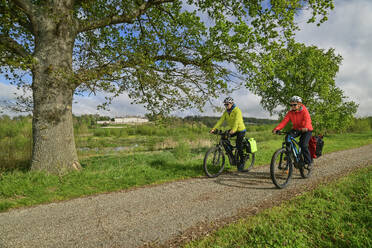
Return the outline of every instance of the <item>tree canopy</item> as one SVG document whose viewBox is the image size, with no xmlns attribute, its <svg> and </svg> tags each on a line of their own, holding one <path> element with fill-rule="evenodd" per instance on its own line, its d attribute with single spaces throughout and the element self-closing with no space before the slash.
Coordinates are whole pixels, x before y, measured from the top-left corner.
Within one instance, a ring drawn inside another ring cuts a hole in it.
<svg viewBox="0 0 372 248">
<path fill-rule="evenodd" d="M 0 71 L 16 84 L 32 90 L 33 110 L 33 149 L 32 168 L 53 171 L 79 167 L 74 141 L 72 122 L 72 107 L 73 95 L 85 92 L 95 93 L 101 91 L 107 92 L 108 102 L 113 97 L 126 92 L 135 103 L 142 103 L 151 112 L 168 112 L 176 108 L 181 109 L 196 107 L 201 109 L 207 101 L 231 90 L 231 82 L 236 78 L 244 77 L 261 69 L 259 57 L 286 46 L 287 42 L 298 28 L 294 16 L 305 10 L 311 13 L 309 21 L 320 23 L 326 20 L 328 12 L 333 8 L 333 0 L 129 0 L 0 0 Z"/>
<path fill-rule="evenodd" d="M 38 33 L 41 29 L 55 28 L 61 40 L 67 32 L 74 33 L 72 64 L 73 70 L 69 72 L 59 68 L 49 67 L 50 72 L 59 73 L 68 78 L 71 86 L 76 89 L 76 93 L 105 91 L 115 96 L 126 91 L 136 103 L 144 103 L 149 110 L 158 110 L 169 111 L 175 108 L 201 107 L 212 97 L 216 97 L 228 90 L 228 84 L 233 78 L 236 67 L 244 68 L 249 71 L 257 67 L 252 61 L 261 53 L 282 45 L 298 29 L 294 20 L 296 14 L 306 8 L 312 9 L 312 18 L 308 21 L 315 21 L 318 15 L 321 22 L 326 20 L 327 11 L 334 6 L 332 1 L 323 0 L 311 1 L 296 0 L 248 1 L 199 1 L 151 0 L 124 1 L 120 0 L 96 1 L 77 1 L 1 0 L 2 14 L 0 18 L 1 59 L 1 71 L 14 72 L 12 80 L 20 80 L 20 71 L 30 72 L 34 63 L 39 63 L 33 56 L 39 44 Z M 45 19 L 45 27 L 36 25 L 38 19 Z M 63 27 L 62 22 L 69 24 Z"/>
<path fill-rule="evenodd" d="M 335 78 L 342 60 L 341 56 L 336 54 L 334 49 L 325 50 L 312 46 L 307 46 L 303 44 L 290 41 L 286 48 L 276 50 L 269 54 L 265 54 L 259 58 L 261 67 L 258 72 L 251 77 L 247 85 L 252 91 L 261 97 L 261 105 L 272 114 L 277 113 L 282 117 L 289 109 L 288 103 L 291 96 L 296 95 L 300 96 L 310 112 L 315 130 L 320 133 L 324 133 L 328 130 L 345 130 L 350 124 L 353 116 L 356 112 L 358 106 L 352 101 L 348 101 L 344 95 L 342 90 L 336 86 Z M 280 105 L 283 109 L 277 109 Z"/>
</svg>

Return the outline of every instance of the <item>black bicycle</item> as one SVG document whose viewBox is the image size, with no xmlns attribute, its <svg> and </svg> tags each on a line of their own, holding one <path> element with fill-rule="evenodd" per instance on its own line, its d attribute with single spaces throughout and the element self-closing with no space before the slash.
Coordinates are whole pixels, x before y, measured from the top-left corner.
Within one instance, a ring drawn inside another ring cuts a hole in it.
<svg viewBox="0 0 372 248">
<path fill-rule="evenodd" d="M 298 131 L 294 130 L 289 132 L 277 131 L 277 135 L 285 134 L 285 140 L 282 144 L 282 148 L 279 149 L 273 154 L 270 167 L 270 172 L 271 178 L 276 187 L 281 189 L 286 187 L 290 180 L 292 175 L 293 170 L 293 166 L 300 170 L 301 178 L 307 178 L 311 175 L 312 168 L 305 164 L 304 161 L 300 146 L 294 137 L 292 137 L 298 135 Z"/>
<path fill-rule="evenodd" d="M 216 130 L 212 133 L 220 136 L 219 142 L 213 147 L 208 150 L 205 155 L 203 164 L 204 170 L 207 176 L 212 178 L 219 176 L 223 172 L 225 165 L 225 152 L 229 160 L 230 165 L 238 166 L 240 161 L 238 153 L 236 146 L 231 145 L 229 131 Z M 243 144 L 244 168 L 247 164 L 249 166 L 244 169 L 250 170 L 254 164 L 255 160 L 255 153 L 250 153 L 250 148 L 248 140 L 245 136 L 243 140 Z"/>
</svg>

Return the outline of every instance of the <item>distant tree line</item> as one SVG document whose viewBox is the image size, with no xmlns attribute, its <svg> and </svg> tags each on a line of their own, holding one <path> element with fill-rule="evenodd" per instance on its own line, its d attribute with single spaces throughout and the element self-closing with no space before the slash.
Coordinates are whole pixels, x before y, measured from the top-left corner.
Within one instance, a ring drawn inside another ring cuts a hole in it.
<svg viewBox="0 0 372 248">
<path fill-rule="evenodd" d="M 183 118 L 183 119 L 187 121 L 200 122 L 209 127 L 213 127 L 216 123 L 220 117 L 206 116 L 187 116 Z M 243 117 L 244 122 L 247 124 L 271 124 L 278 123 L 278 120 L 268 119 L 259 118 L 247 117 Z"/>
</svg>

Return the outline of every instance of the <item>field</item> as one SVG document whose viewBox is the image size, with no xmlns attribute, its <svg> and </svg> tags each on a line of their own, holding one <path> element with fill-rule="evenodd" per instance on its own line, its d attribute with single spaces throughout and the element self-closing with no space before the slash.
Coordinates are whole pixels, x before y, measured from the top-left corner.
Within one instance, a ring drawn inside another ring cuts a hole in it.
<svg viewBox="0 0 372 248">
<path fill-rule="evenodd" d="M 206 150 L 217 141 L 217 136 L 208 133 L 210 128 L 201 123 L 173 123 L 173 125 L 161 125 L 123 126 L 119 128 L 104 128 L 100 127 L 86 128 L 77 127 L 75 131 L 77 147 L 83 170 L 79 172 L 73 172 L 60 176 L 28 171 L 30 156 L 31 141 L 24 138 L 29 136 L 30 121 L 25 118 L 15 122 L 19 125 L 7 132 L 13 135 L 2 139 L 5 149 L 1 149 L 4 168 L 0 176 L 0 211 L 18 207 L 63 200 L 94 194 L 119 190 L 151 184 L 155 184 L 187 178 L 204 176 L 202 168 L 202 160 Z M 248 131 L 246 136 L 256 138 L 258 145 L 258 149 L 255 166 L 268 164 L 273 153 L 281 144 L 283 136 L 276 136 L 270 133 L 274 125 L 248 125 Z M 365 131 L 360 133 L 332 134 L 325 136 L 325 153 L 361 146 L 372 143 L 372 131 Z M 228 171 L 236 169 L 227 165 Z"/>
</svg>

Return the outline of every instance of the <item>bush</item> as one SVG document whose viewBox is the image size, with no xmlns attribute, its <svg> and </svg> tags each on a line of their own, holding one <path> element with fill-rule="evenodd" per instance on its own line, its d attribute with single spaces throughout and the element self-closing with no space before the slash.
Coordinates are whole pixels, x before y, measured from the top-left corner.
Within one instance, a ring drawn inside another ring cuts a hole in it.
<svg viewBox="0 0 372 248">
<path fill-rule="evenodd" d="M 184 159 L 189 157 L 191 152 L 191 150 L 190 145 L 186 142 L 182 141 L 177 144 L 177 145 L 173 150 L 173 152 L 174 156 L 178 159 Z"/>
<path fill-rule="evenodd" d="M 121 128 L 116 128 L 114 129 L 108 129 L 110 133 L 109 134 L 108 136 L 112 136 L 119 137 L 121 136 L 121 131 L 120 133 L 121 129 L 120 131 Z"/>
<path fill-rule="evenodd" d="M 154 134 L 154 131 L 155 127 L 153 126 L 144 125 L 140 125 L 138 126 L 137 127 L 137 134 L 144 135 L 150 135 L 150 136 Z"/>
<path fill-rule="evenodd" d="M 93 133 L 94 136 L 101 137 L 105 136 L 105 130 L 101 128 L 97 128 L 99 129 L 95 129 Z"/>
<path fill-rule="evenodd" d="M 370 118 L 355 118 L 354 120 L 353 118 L 352 124 L 349 126 L 348 131 L 349 132 L 362 132 L 369 131 L 372 129 L 370 121 Z"/>
</svg>

